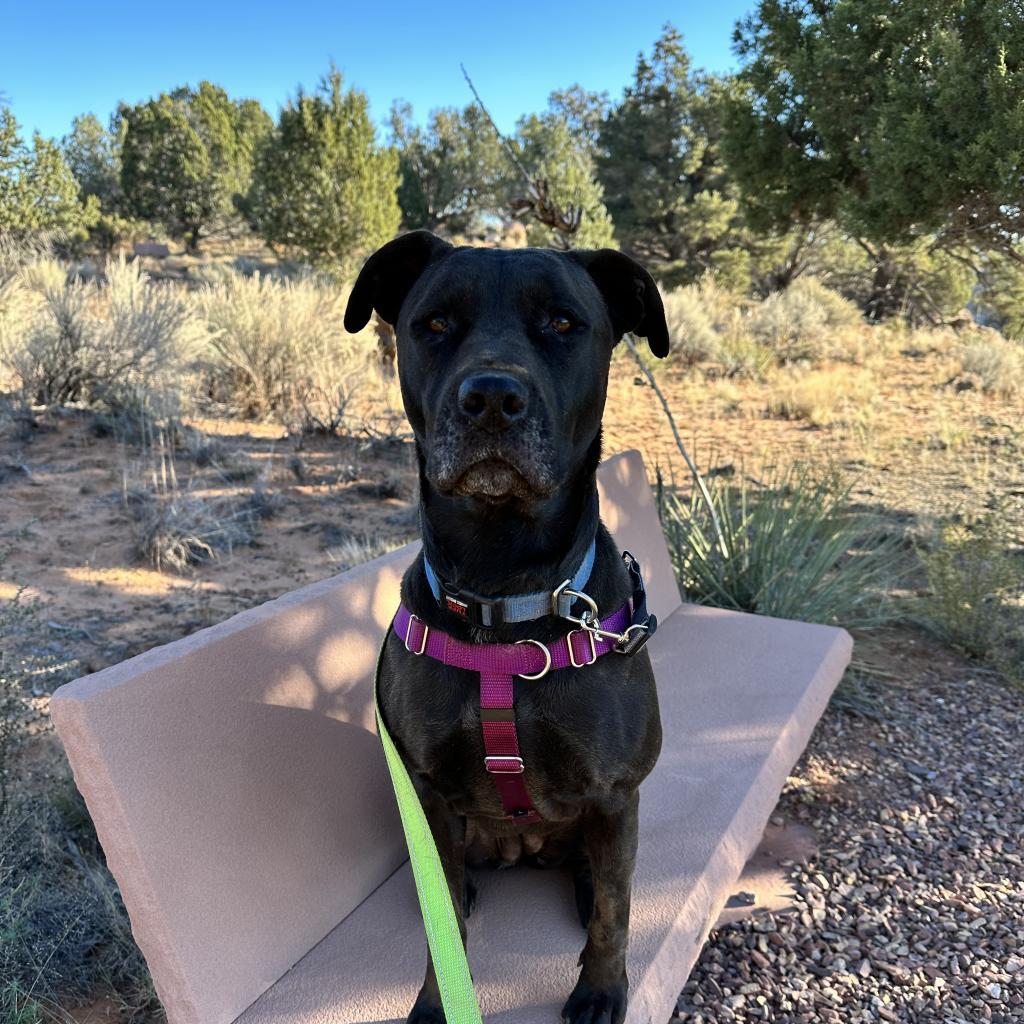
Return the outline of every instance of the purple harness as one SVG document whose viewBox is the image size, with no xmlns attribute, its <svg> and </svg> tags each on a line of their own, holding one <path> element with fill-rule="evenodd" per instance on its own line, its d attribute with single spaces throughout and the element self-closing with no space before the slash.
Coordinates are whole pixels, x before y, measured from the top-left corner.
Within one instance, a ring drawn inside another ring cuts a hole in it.
<svg viewBox="0 0 1024 1024">
<path fill-rule="evenodd" d="M 531 799 L 524 781 L 524 761 L 518 740 L 514 712 L 514 677 L 539 680 L 555 669 L 586 667 L 610 651 L 630 655 L 640 649 L 656 629 L 657 619 L 647 613 L 643 583 L 638 564 L 627 552 L 623 556 L 633 579 L 634 599 L 604 620 L 597 619 L 596 614 L 585 612 L 566 636 L 548 644 L 532 639 L 508 644 L 463 642 L 440 630 L 431 628 L 401 604 L 391 626 L 412 655 L 429 657 L 447 665 L 480 673 L 480 712 L 485 752 L 484 767 L 494 780 L 507 818 L 524 824 L 542 820 Z M 591 598 L 579 595 L 592 605 Z"/>
</svg>

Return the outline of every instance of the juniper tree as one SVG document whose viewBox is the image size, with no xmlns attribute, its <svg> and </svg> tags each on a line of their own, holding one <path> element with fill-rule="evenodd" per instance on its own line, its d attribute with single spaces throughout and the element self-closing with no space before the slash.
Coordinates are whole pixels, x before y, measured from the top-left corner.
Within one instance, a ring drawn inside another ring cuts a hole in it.
<svg viewBox="0 0 1024 1024">
<path fill-rule="evenodd" d="M 61 145 L 65 159 L 84 196 L 95 195 L 105 213 L 119 210 L 123 201 L 120 183 L 121 142 L 117 131 L 105 128 L 93 113 L 77 116 L 73 121 L 71 132 L 63 138 Z"/>
<path fill-rule="evenodd" d="M 0 105 L 0 236 L 24 236 L 32 233 L 51 232 L 72 236 L 95 221 L 98 212 L 95 200 L 83 202 L 78 185 L 57 144 L 35 132 L 30 148 L 21 138 L 17 121 L 9 108 Z"/>
<path fill-rule="evenodd" d="M 530 115 L 519 120 L 516 135 L 520 159 L 533 180 L 545 182 L 550 202 L 561 210 L 579 210 L 579 225 L 570 238 L 533 217 L 527 218 L 527 238 L 530 245 L 564 248 L 601 248 L 615 245 L 612 221 L 603 201 L 603 190 L 596 178 L 594 157 L 583 136 L 575 133 L 566 118 L 553 110 L 540 115 Z M 510 201 L 513 211 L 526 204 L 516 199 L 516 189 L 522 191 L 520 181 L 513 181 Z"/>
<path fill-rule="evenodd" d="M 363 254 L 390 239 L 398 229 L 401 215 L 396 195 L 399 182 L 397 152 L 377 144 L 365 94 L 353 88 L 343 92 L 341 74 L 333 67 L 314 94 L 301 92 L 281 110 L 277 126 L 257 155 L 249 204 L 253 225 L 267 243 L 297 252 L 317 264 L 350 272 Z"/>
<path fill-rule="evenodd" d="M 499 193 L 501 181 L 507 174 L 507 165 L 497 136 L 486 117 L 475 104 L 464 109 L 446 108 L 433 111 L 425 129 L 413 123 L 411 104 L 396 100 L 391 109 L 392 142 L 398 152 L 401 181 L 398 191 L 403 227 L 462 233 L 469 231 L 481 216 L 500 211 Z"/>
<path fill-rule="evenodd" d="M 740 91 L 728 106 L 725 146 L 750 221 L 759 231 L 832 217 L 869 252 L 877 267 L 872 310 L 877 315 L 893 312 L 901 300 L 892 282 L 899 272 L 892 247 L 927 239 L 930 248 L 962 256 L 965 250 L 997 250 L 1014 259 L 1024 223 L 1022 172 L 1024 165 L 1024 15 L 1017 0 L 765 0 L 738 26 L 734 41 L 743 66 L 739 76 Z"/>
<path fill-rule="evenodd" d="M 122 106 L 118 114 L 124 123 L 120 182 L 131 214 L 164 224 L 172 233 L 186 235 L 190 249 L 197 250 L 202 232 L 222 228 L 235 216 L 239 198 L 250 189 L 253 153 L 261 137 L 270 130 L 271 120 L 253 100 L 232 101 L 221 87 L 204 81 L 194 90 L 185 86 L 136 106 Z"/>
<path fill-rule="evenodd" d="M 667 24 L 649 55 L 639 54 L 632 84 L 627 87 L 621 102 L 611 109 L 600 134 L 599 176 L 619 241 L 625 250 L 660 267 L 663 274 L 678 280 L 698 277 L 725 257 L 724 249 L 742 249 L 738 234 L 742 228 L 737 202 L 720 151 L 722 99 L 729 83 L 694 69 L 679 32 Z"/>
</svg>

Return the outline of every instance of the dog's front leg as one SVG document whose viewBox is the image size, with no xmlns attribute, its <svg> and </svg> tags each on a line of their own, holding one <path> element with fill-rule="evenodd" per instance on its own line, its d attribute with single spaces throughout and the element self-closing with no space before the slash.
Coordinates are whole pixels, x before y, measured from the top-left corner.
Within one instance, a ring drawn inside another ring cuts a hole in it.
<svg viewBox="0 0 1024 1024">
<path fill-rule="evenodd" d="M 638 837 L 638 793 L 634 792 L 623 807 L 613 812 L 595 810 L 588 813 L 583 822 L 583 848 L 590 862 L 593 881 L 594 905 L 587 931 L 587 941 L 580 957 L 582 970 L 577 984 L 562 1010 L 562 1019 L 573 1024 L 621 1024 L 625 1014 L 628 986 L 625 967 L 629 925 L 632 877 L 634 870 Z"/>
<path fill-rule="evenodd" d="M 466 927 L 464 919 L 466 819 L 450 813 L 443 800 L 433 791 L 420 791 L 421 803 L 430 826 L 446 877 L 464 945 L 466 941 Z M 438 984 L 429 950 L 425 980 L 407 1020 L 407 1024 L 444 1024 L 445 1020 Z"/>
</svg>

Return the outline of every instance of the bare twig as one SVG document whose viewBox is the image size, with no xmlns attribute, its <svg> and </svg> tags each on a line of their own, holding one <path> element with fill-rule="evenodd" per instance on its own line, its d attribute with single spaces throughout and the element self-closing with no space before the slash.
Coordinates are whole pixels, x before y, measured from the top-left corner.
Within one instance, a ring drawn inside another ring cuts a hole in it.
<svg viewBox="0 0 1024 1024">
<path fill-rule="evenodd" d="M 553 230 L 561 247 L 567 250 L 572 248 L 572 240 L 578 231 L 582 220 L 583 209 L 575 204 L 568 204 L 563 210 L 551 198 L 546 180 L 533 177 L 520 160 L 514 144 L 501 133 L 464 66 L 459 65 L 477 104 L 495 132 L 508 158 L 525 182 L 527 193 L 524 197 L 514 200 L 512 212 L 515 217 L 530 211 L 543 224 Z"/>
<path fill-rule="evenodd" d="M 623 340 L 660 402 L 674 437 L 678 449 L 683 457 L 700 492 L 711 519 L 722 558 L 727 560 L 730 556 L 728 547 L 712 500 L 702 476 L 687 450 L 683 442 L 667 400 L 650 370 L 643 361 L 638 351 L 632 334 L 628 333 L 623 336 Z"/>
<path fill-rule="evenodd" d="M 492 116 L 480 96 L 473 82 L 463 64 L 460 64 L 460 68 L 479 107 L 491 125 L 514 167 L 518 170 L 529 188 L 534 181 L 519 159 L 514 147 L 510 140 L 506 139 L 498 128 Z"/>
</svg>

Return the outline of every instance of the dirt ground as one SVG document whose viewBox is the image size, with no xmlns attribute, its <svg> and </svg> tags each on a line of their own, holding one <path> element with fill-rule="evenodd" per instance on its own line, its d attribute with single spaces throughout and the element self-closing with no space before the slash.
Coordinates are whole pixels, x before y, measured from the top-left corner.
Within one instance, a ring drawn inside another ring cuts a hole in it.
<svg viewBox="0 0 1024 1024">
<path fill-rule="evenodd" d="M 66 666 L 63 676 L 92 672 L 339 571 L 416 534 L 416 473 L 407 427 L 395 416 L 385 430 L 362 430 L 346 437 L 290 437 L 279 425 L 224 419 L 190 419 L 191 440 L 174 453 L 175 472 L 182 490 L 207 499 L 242 502 L 259 493 L 264 511 L 252 540 L 184 573 L 155 570 L 138 551 L 138 528 L 126 491 L 143 484 L 154 470 L 152 455 L 105 434 L 88 411 L 64 410 L 41 414 L 27 436 L 0 438 L 0 580 L 0 599 L 19 593 L 40 602 L 47 633 L 45 655 Z M 940 344 L 933 349 L 896 352 L 873 368 L 874 392 L 857 414 L 822 428 L 765 414 L 775 384 L 717 379 L 701 372 L 663 366 L 657 373 L 689 449 L 709 475 L 756 474 L 765 462 L 783 465 L 803 459 L 834 465 L 850 475 L 856 502 L 878 511 L 912 536 L 923 536 L 936 518 L 976 513 L 1002 499 L 1024 542 L 1024 410 L 1020 403 L 950 386 L 947 353 Z M 685 472 L 655 395 L 624 352 L 613 363 L 604 433 L 606 453 L 638 447 L 653 477 L 656 465 L 685 482 Z M 899 693 L 926 681 L 936 665 L 955 663 L 941 647 L 909 629 L 890 629 L 859 646 L 859 658 L 874 669 L 872 686 L 894 685 L 890 702 L 899 705 Z M 47 732 L 49 685 L 41 684 L 35 696 L 37 732 Z M 56 742 L 49 736 L 30 757 L 60 757 Z M 112 1018 L 109 1001 L 96 1006 L 89 1024 Z M 776 886 L 777 873 L 762 884 Z M 813 753 L 802 772 L 815 766 Z"/>
<path fill-rule="evenodd" d="M 0 440 L 0 544 L 9 554 L 0 572 L 0 597 L 10 597 L 22 586 L 42 602 L 59 653 L 77 659 L 83 671 L 93 671 L 341 570 L 353 561 L 352 544 L 393 545 L 415 536 L 415 466 L 406 426 L 395 421 L 386 435 L 293 439 L 274 424 L 202 419 L 190 422 L 201 433 L 203 457 L 180 450 L 174 460 L 180 488 L 203 497 L 244 499 L 257 489 L 268 501 L 255 539 L 183 574 L 153 569 L 139 556 L 133 515 L 124 500 L 124 489 L 145 482 L 152 468 L 138 448 L 98 434 L 89 413 L 66 410 L 42 415 L 26 440 Z M 658 374 L 686 443 L 703 469 L 711 473 L 756 472 L 765 463 L 807 459 L 837 465 L 851 475 L 856 500 L 915 530 L 923 530 L 937 517 L 980 511 L 1001 494 L 1024 515 L 1024 411 L 1018 403 L 945 386 L 942 353 L 900 354 L 886 364 L 866 419 L 822 428 L 764 415 L 772 384 L 717 380 L 667 367 Z M 685 482 L 686 475 L 657 399 L 624 353 L 613 362 L 604 434 L 607 454 L 635 446 L 644 454 L 652 478 L 656 465 Z"/>
</svg>

